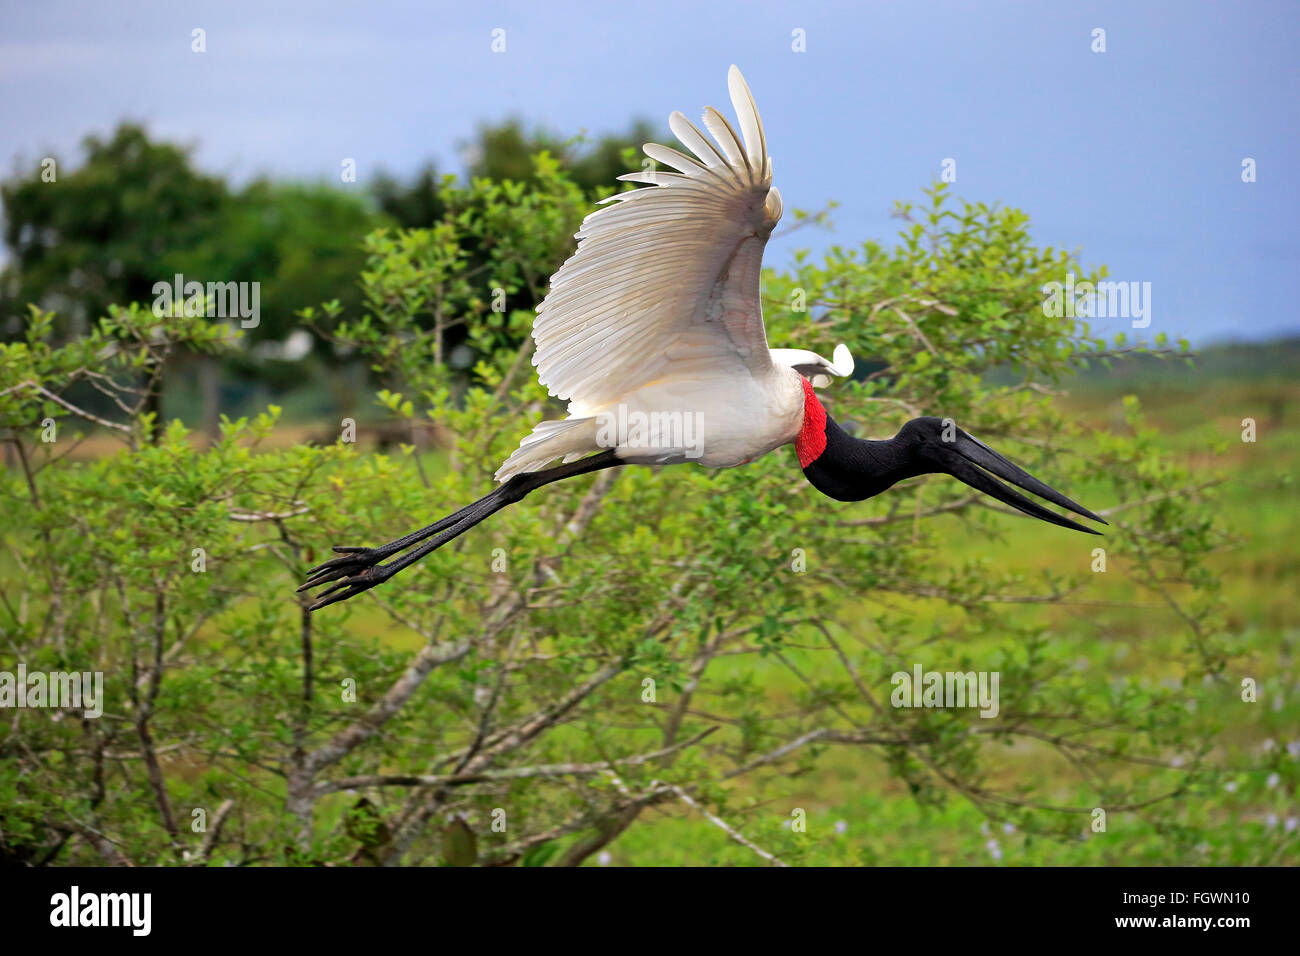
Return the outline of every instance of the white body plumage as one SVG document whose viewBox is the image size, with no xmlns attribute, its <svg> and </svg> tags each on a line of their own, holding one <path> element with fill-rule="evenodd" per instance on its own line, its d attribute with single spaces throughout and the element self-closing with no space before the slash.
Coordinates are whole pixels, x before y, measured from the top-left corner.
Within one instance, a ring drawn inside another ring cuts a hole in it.
<svg viewBox="0 0 1300 956">
<path fill-rule="evenodd" d="M 762 318 L 760 279 L 763 249 L 782 212 L 762 127 L 750 90 L 734 65 L 727 77 L 742 136 L 715 108 L 706 108 L 702 119 L 716 146 L 679 112 L 670 116 L 670 128 L 692 155 L 652 143 L 643 148 L 649 157 L 678 171 L 632 173 L 619 178 L 648 186 L 614 196 L 582 222 L 577 250 L 552 278 L 550 291 L 539 307 L 533 331 L 539 380 L 557 397 L 569 399 L 568 419 L 540 423 L 496 473 L 499 480 L 613 447 L 623 461 L 645 463 L 696 461 L 711 468 L 741 465 L 795 439 L 802 425 L 804 402 L 801 374 L 819 385 L 853 370 L 848 348 L 838 346 L 833 362 L 806 350 L 768 348 Z"/>
</svg>

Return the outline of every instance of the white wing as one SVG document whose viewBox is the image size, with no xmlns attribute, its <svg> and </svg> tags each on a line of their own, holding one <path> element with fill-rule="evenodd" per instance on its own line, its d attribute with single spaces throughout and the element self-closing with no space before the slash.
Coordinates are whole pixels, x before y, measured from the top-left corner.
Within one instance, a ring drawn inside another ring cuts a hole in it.
<svg viewBox="0 0 1300 956">
<path fill-rule="evenodd" d="M 670 128 L 694 156 L 655 144 L 644 145 L 647 156 L 678 171 L 633 173 L 618 178 L 651 185 L 611 197 L 582 223 L 577 250 L 553 277 L 548 295 L 539 306 L 533 330 L 539 379 L 553 395 L 570 400 L 570 415 L 589 414 L 648 382 L 684 375 L 700 378 L 741 374 L 761 375 L 772 367 L 762 321 L 759 287 L 762 251 L 783 210 L 780 195 L 771 185 L 771 165 L 754 100 L 738 68 L 731 66 L 727 80 L 744 141 L 712 106 L 704 112 L 704 124 L 717 142 L 716 147 L 678 111 L 670 116 Z"/>
</svg>

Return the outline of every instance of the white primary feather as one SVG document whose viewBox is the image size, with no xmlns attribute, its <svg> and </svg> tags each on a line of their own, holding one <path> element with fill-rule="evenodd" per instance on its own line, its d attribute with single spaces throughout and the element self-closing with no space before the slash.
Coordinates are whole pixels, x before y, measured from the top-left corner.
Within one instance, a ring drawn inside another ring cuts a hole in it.
<svg viewBox="0 0 1300 956">
<path fill-rule="evenodd" d="M 693 156 L 654 143 L 644 146 L 647 155 L 677 172 L 651 171 L 618 177 L 648 187 L 615 195 L 582 222 L 577 250 L 552 278 L 549 293 L 539 307 L 533 331 L 539 380 L 556 396 L 570 400 L 570 415 L 587 416 L 647 383 L 680 377 L 717 378 L 721 389 L 734 374 L 764 375 L 772 368 L 762 321 L 759 282 L 763 249 L 783 210 L 778 191 L 771 187 L 771 170 L 762 125 L 749 90 L 736 66 L 729 70 L 729 87 L 743 141 L 723 116 L 710 107 L 703 120 L 716 145 L 679 113 L 673 113 L 669 125 Z"/>
</svg>

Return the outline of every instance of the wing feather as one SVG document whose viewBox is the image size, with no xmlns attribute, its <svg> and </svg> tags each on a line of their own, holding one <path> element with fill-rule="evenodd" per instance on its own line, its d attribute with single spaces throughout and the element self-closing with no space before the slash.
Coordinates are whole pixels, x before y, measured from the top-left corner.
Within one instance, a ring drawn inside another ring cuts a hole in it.
<svg viewBox="0 0 1300 956">
<path fill-rule="evenodd" d="M 707 108 L 702 119 L 712 141 L 680 113 L 671 114 L 669 126 L 691 155 L 657 144 L 646 144 L 645 155 L 676 172 L 648 171 L 618 177 L 644 186 L 612 197 L 582 222 L 575 253 L 552 278 L 548 295 L 539 306 L 533 332 L 539 380 L 555 395 L 570 400 L 570 415 L 586 414 L 651 381 L 681 374 L 760 375 L 772 368 L 762 321 L 759 282 L 763 249 L 782 212 L 779 194 L 771 186 L 771 166 L 761 122 L 743 76 L 732 66 L 728 81 L 740 133 L 717 110 Z"/>
<path fill-rule="evenodd" d="M 764 131 L 750 90 L 739 70 L 733 65 L 729 68 L 728 80 L 729 92 L 741 126 L 751 171 L 758 177 L 770 176 Z"/>
<path fill-rule="evenodd" d="M 715 139 L 725 155 L 728 165 L 734 169 L 748 167 L 743 145 L 725 116 L 712 107 L 706 107 L 703 118 L 706 128 Z"/>
<path fill-rule="evenodd" d="M 711 170 L 730 169 L 726 159 L 710 141 L 679 111 L 674 111 L 669 117 L 669 126 L 674 135 Z"/>
</svg>

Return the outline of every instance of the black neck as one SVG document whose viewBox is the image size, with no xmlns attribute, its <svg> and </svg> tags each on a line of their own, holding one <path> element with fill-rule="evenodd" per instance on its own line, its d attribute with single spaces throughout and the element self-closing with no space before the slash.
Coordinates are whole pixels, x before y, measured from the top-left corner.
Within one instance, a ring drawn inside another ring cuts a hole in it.
<svg viewBox="0 0 1300 956">
<path fill-rule="evenodd" d="M 840 501 L 858 501 L 878 495 L 899 481 L 925 473 L 931 469 L 915 455 L 915 443 L 901 433 L 893 438 L 878 441 L 857 439 L 848 434 L 827 415 L 825 450 L 804 469 L 805 477 L 823 494 Z"/>
</svg>

